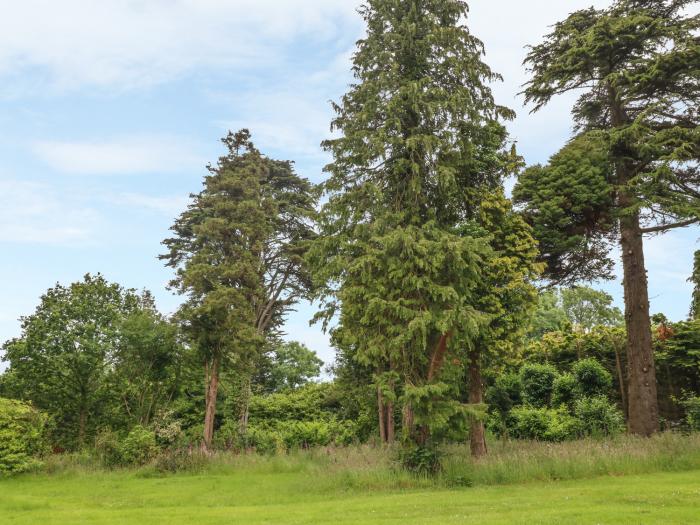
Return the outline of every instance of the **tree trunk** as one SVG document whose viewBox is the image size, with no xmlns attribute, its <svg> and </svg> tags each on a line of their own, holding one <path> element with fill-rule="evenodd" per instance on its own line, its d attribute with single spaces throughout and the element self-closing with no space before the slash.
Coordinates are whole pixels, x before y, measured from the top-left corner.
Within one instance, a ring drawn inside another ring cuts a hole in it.
<svg viewBox="0 0 700 525">
<path fill-rule="evenodd" d="M 387 442 L 386 430 L 385 413 L 385 405 L 382 394 L 380 385 L 377 388 L 378 420 L 379 424 L 380 441 L 383 444 Z"/>
<path fill-rule="evenodd" d="M 469 357 L 470 361 L 469 366 L 469 404 L 483 404 L 483 382 L 481 372 L 480 352 L 476 348 L 470 352 Z M 471 455 L 476 458 L 482 457 L 487 454 L 487 448 L 485 438 L 485 426 L 483 420 L 472 416 L 470 427 L 470 445 Z"/>
<path fill-rule="evenodd" d="M 202 448 L 206 452 L 210 452 L 212 448 L 216 410 L 216 405 L 219 382 L 219 375 L 220 359 L 217 355 L 212 361 L 210 369 L 208 370 L 205 400 L 205 416 Z"/>
<path fill-rule="evenodd" d="M 624 273 L 625 314 L 627 333 L 628 381 L 628 428 L 630 433 L 643 436 L 649 436 L 659 431 L 657 390 L 650 321 L 647 277 L 643 249 L 643 241 L 638 213 L 634 213 L 620 218 L 622 258 Z M 623 192 L 620 198 L 620 204 L 623 209 L 630 207 L 631 201 Z"/>
<path fill-rule="evenodd" d="M 617 372 L 622 406 L 625 418 L 628 419 L 628 406 L 626 394 L 626 390 L 623 371 L 621 361 L 619 349 L 618 345 L 615 342 L 614 347 L 616 362 L 616 370 Z"/>
<path fill-rule="evenodd" d="M 395 439 L 395 431 L 394 408 L 394 404 L 391 402 L 386 402 L 386 414 L 385 418 L 386 426 L 386 442 L 389 444 L 393 443 Z"/>
</svg>

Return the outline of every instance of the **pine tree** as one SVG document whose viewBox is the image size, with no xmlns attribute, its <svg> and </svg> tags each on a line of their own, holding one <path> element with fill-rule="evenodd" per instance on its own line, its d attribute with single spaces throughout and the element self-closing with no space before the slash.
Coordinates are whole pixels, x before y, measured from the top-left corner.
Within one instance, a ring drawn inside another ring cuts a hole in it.
<svg viewBox="0 0 700 525">
<path fill-rule="evenodd" d="M 608 277 L 611 264 L 608 254 L 613 241 L 619 242 L 623 261 L 629 371 L 629 428 L 632 433 L 648 436 L 658 430 L 658 409 L 654 360 L 652 351 L 647 278 L 644 261 L 643 236 L 663 232 L 697 223 L 700 217 L 700 180 L 697 169 L 700 146 L 698 126 L 698 72 L 700 68 L 699 16 L 688 16 L 686 10 L 694 0 L 616 0 L 610 8 L 579 10 L 557 25 L 542 43 L 532 48 L 526 60 L 533 75 L 525 90 L 526 99 L 538 110 L 556 95 L 574 90 L 583 92 L 573 110 L 579 137 L 551 159 L 549 166 L 532 168 L 523 175 L 514 196 L 523 203 L 541 241 L 550 275 L 559 281 Z"/>
<path fill-rule="evenodd" d="M 243 379 L 241 422 L 244 431 L 247 418 L 247 393 L 255 366 L 265 349 L 265 343 L 283 321 L 284 314 L 305 294 L 310 283 L 303 265 L 305 245 L 312 235 L 310 220 L 314 212 L 315 196 L 310 184 L 293 173 L 290 163 L 266 159 L 254 146 L 246 129 L 222 139 L 229 150 L 210 171 L 204 182 L 204 190 L 192 197 L 192 202 L 171 228 L 175 235 L 163 242 L 169 251 L 160 258 L 177 271 L 171 283 L 172 288 L 188 297 L 178 314 L 202 360 L 205 370 L 205 413 L 203 447 L 208 451 L 212 444 L 218 391 L 223 366 L 236 371 Z"/>
<path fill-rule="evenodd" d="M 325 169 L 331 175 L 325 185 L 328 201 L 320 216 L 321 237 L 310 252 L 324 307 L 319 316 L 328 321 L 337 313 L 339 322 L 332 335 L 338 347 L 349 349 L 359 362 L 398 379 L 404 418 L 403 428 L 406 440 L 423 447 L 473 412 L 456 400 L 453 384 L 443 380 L 474 339 L 489 325 L 489 315 L 479 310 L 479 294 L 485 288 L 482 268 L 493 255 L 487 231 L 477 223 L 482 195 L 499 189 L 503 175 L 512 169 L 516 157 L 505 148 L 507 134 L 500 120 L 513 116 L 510 111 L 495 104 L 488 84 L 500 78 L 482 62 L 483 46 L 465 27 L 466 3 L 458 0 L 369 0 L 360 10 L 369 30 L 366 37 L 359 42 L 353 69 L 357 81 L 335 108 L 337 116 L 332 125 L 343 136 L 323 143 L 335 160 Z"/>
</svg>

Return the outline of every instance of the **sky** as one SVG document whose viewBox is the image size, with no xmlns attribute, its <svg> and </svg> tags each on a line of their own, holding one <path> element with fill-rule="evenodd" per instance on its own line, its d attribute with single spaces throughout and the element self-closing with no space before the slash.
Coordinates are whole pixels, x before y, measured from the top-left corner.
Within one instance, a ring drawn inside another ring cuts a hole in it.
<svg viewBox="0 0 700 525">
<path fill-rule="evenodd" d="M 329 160 L 318 144 L 329 135 L 330 101 L 339 99 L 351 81 L 350 65 L 355 43 L 364 31 L 354 0 L 25 0 L 0 0 L 0 207 L 0 342 L 21 334 L 18 317 L 33 313 L 41 294 L 57 282 L 67 284 L 97 271 L 127 287 L 151 289 L 162 312 L 173 313 L 181 300 L 165 288 L 172 274 L 157 258 L 172 221 L 187 204 L 189 194 L 200 189 L 206 166 L 224 152 L 219 140 L 229 129 L 250 128 L 257 147 L 273 158 L 295 160 L 297 172 L 315 182 L 324 180 L 322 168 Z M 538 43 L 549 27 L 572 11 L 592 5 L 604 8 L 610 0 L 473 0 L 468 24 L 472 32 L 486 43 L 486 60 L 505 80 L 493 88 L 498 102 L 516 109 L 518 117 L 508 128 L 528 164 L 544 162 L 571 137 L 571 97 L 562 97 L 532 116 L 517 94 L 528 77 L 522 65 L 526 45 Z M 694 227 L 647 240 L 646 246 L 652 309 L 678 321 L 687 315 L 691 291 L 687 282 L 699 232 Z M 303 303 L 286 323 L 287 338 L 304 342 L 328 363 L 335 355 L 319 326 L 308 326 L 315 307 Z M 599 284 L 622 305 L 620 280 Z"/>
</svg>

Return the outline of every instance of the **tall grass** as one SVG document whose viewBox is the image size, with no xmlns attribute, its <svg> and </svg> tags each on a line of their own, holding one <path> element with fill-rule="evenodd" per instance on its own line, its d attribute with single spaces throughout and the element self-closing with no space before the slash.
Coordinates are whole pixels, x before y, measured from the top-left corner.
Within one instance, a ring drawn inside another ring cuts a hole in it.
<svg viewBox="0 0 700 525">
<path fill-rule="evenodd" d="M 444 470 L 435 477 L 417 476 L 403 470 L 398 466 L 396 449 L 366 446 L 338 448 L 322 448 L 273 456 L 249 454 L 239 455 L 221 452 L 210 456 L 196 454 L 190 457 L 182 470 L 175 474 L 167 474 L 157 462 L 134 471 L 133 476 L 145 477 L 200 475 L 217 476 L 238 475 L 250 478 L 273 476 L 289 479 L 288 491 L 303 493 L 367 492 L 514 484 L 541 481 L 571 480 L 601 476 L 618 476 L 671 471 L 700 470 L 700 434 L 684 435 L 677 433 L 663 433 L 648 439 L 625 436 L 609 440 L 583 440 L 556 444 L 524 441 L 495 441 L 490 444 L 488 456 L 478 460 L 471 459 L 467 445 L 452 445 L 446 448 L 443 460 Z M 77 475 L 101 472 L 99 465 L 85 454 L 48 459 L 45 471 L 54 474 Z"/>
</svg>

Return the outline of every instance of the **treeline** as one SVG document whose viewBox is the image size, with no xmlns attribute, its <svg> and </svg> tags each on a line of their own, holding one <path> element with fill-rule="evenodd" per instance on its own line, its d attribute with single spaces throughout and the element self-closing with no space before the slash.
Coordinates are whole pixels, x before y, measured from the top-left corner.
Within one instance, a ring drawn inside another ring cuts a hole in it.
<svg viewBox="0 0 700 525">
<path fill-rule="evenodd" d="M 620 431 L 625 425 L 632 434 L 648 436 L 685 416 L 680 407 L 693 406 L 695 354 L 690 350 L 694 325 L 651 324 L 643 238 L 700 222 L 698 87 L 700 17 L 687 14 L 691 0 L 616 0 L 609 8 L 575 11 L 529 52 L 525 64 L 531 74 L 523 95 L 534 110 L 542 109 L 555 95 L 576 90 L 581 94 L 572 114 L 576 134 L 547 164 L 526 167 L 505 127 L 515 114 L 495 101 L 490 85 L 502 78 L 484 62 L 484 46 L 467 28 L 468 5 L 461 0 L 368 0 L 359 11 L 368 28 L 353 57 L 354 84 L 335 106 L 334 137 L 321 145 L 331 156 L 326 179 L 318 188 L 296 174 L 291 162 L 271 159 L 256 149 L 246 129 L 225 137 L 225 151 L 173 226 L 162 258 L 175 272 L 170 288 L 183 296 L 183 304 L 171 324 L 156 313 L 148 296 L 89 278 L 77 288 L 50 290 L 35 316 L 25 319 L 23 337 L 6 345 L 10 367 L 3 389 L 35 377 L 36 395 L 17 387 L 12 393 L 52 412 L 72 406 L 58 423 L 70 446 L 83 443 L 108 411 L 130 422 L 114 429 L 142 428 L 127 443 L 150 440 L 158 405 L 176 412 L 172 425 L 199 431 L 205 452 L 221 445 L 263 448 L 363 439 L 375 432 L 383 442 L 401 441 L 404 465 L 423 470 L 437 467 L 441 442 L 467 439 L 475 457 L 487 453 L 486 427 L 516 436 L 550 439 Z M 275 354 L 287 313 L 302 299 L 320 305 L 315 320 L 329 330 L 338 354 L 333 384 L 309 387 L 291 398 L 256 399 L 267 357 Z M 583 288 L 565 289 L 560 298 L 537 292 L 543 284 L 565 286 L 612 277 L 614 246 L 622 253 L 625 314 L 610 309 L 608 299 Z M 115 301 L 105 312 L 81 311 L 80 286 L 105 288 L 94 300 Z M 586 351 L 603 326 L 614 327 L 624 320 L 624 328 L 611 328 L 605 356 Z M 52 316 L 50 304 L 68 294 L 77 296 L 68 314 Z M 662 386 L 669 365 L 688 374 Z M 261 426 L 254 418 L 267 403 L 274 417 Z M 512 202 L 505 194 L 504 180 L 517 176 Z M 60 371 L 44 380 L 41 369 L 53 366 Z M 577 362 L 558 361 L 574 347 Z M 56 397 L 46 392 L 59 385 L 66 391 Z M 688 366 L 674 361 L 685 352 Z M 682 350 L 667 350 L 683 339 Z M 316 414 L 307 420 L 289 414 Z M 296 412 L 295 402 L 311 404 Z"/>
</svg>

